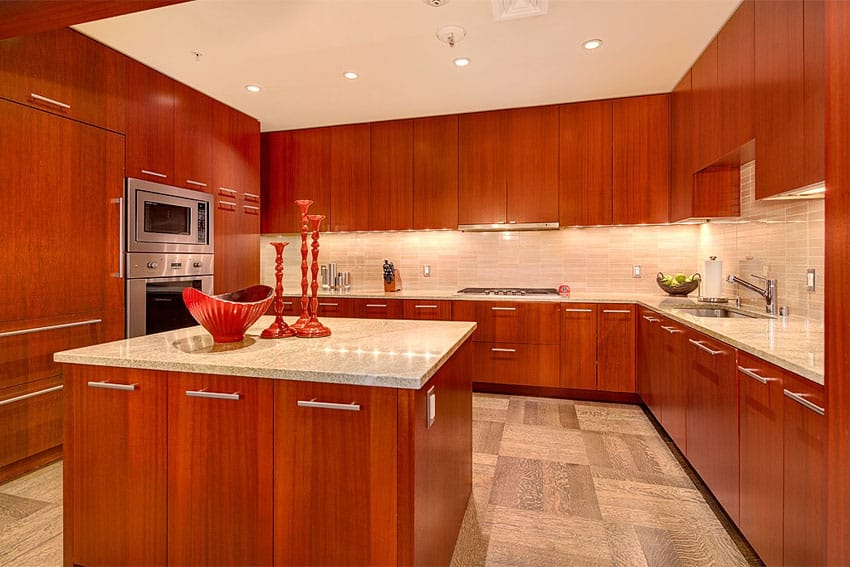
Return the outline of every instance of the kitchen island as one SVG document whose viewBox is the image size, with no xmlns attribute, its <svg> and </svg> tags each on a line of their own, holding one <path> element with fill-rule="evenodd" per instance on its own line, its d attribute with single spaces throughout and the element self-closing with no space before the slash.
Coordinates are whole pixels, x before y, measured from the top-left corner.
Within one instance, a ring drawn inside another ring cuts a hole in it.
<svg viewBox="0 0 850 567">
<path fill-rule="evenodd" d="M 334 334 L 328 338 L 264 340 L 257 336 L 273 319 L 264 316 L 238 344 L 216 345 L 202 328 L 196 327 L 57 353 L 54 359 L 64 364 L 65 382 L 64 542 L 66 565 L 410 565 L 448 565 L 471 489 L 471 385 L 454 356 L 475 328 L 475 323 L 338 319 L 329 322 Z"/>
</svg>

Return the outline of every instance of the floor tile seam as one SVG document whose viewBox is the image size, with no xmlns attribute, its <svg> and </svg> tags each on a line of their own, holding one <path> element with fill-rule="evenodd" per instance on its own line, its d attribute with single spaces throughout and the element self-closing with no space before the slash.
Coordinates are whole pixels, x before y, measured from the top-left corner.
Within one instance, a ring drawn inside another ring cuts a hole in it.
<svg viewBox="0 0 850 567">
<path fill-rule="evenodd" d="M 536 509 L 520 508 L 502 503 L 487 502 L 487 513 L 490 529 L 494 525 L 507 522 L 498 522 L 498 509 L 520 512 L 537 516 L 542 520 L 549 520 L 561 522 L 572 519 L 579 520 L 583 522 L 590 522 L 601 525 L 606 521 L 600 517 L 590 517 L 578 514 L 560 513 L 544 509 L 540 510 Z M 495 507 L 496 510 L 490 510 Z"/>
</svg>

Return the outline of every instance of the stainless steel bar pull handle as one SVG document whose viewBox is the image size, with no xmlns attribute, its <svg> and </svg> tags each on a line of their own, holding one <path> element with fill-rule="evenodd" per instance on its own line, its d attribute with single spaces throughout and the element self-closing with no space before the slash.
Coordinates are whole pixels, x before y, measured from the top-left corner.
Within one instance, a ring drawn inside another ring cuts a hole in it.
<svg viewBox="0 0 850 567">
<path fill-rule="evenodd" d="M 690 343 L 696 346 L 702 350 L 714 356 L 720 354 L 724 354 L 724 351 L 718 350 L 714 350 L 706 346 L 702 341 L 698 341 L 693 339 L 688 339 Z"/>
<path fill-rule="evenodd" d="M 192 397 L 227 400 L 239 400 L 242 396 L 236 392 L 232 393 L 212 392 L 204 390 L 190 391 L 185 392 L 186 396 Z"/>
<path fill-rule="evenodd" d="M 249 193 L 245 192 L 247 193 L 244 193 L 244 197 L 249 200 L 258 201 L 260 200 L 260 196 L 255 194 Z"/>
<path fill-rule="evenodd" d="M 360 411 L 361 408 L 359 404 L 352 402 L 348 404 L 340 403 L 318 401 L 314 398 L 310 400 L 297 400 L 297 406 L 301 407 L 323 409 L 351 411 Z"/>
<path fill-rule="evenodd" d="M 34 392 L 25 394 L 4 400 L 0 402 L 0 406 L 10 404 L 52 392 L 62 389 L 64 385 L 59 385 L 52 387 L 48 388 Z"/>
<path fill-rule="evenodd" d="M 493 352 L 498 352 L 513 353 L 517 352 L 516 349 L 506 348 L 497 348 L 495 347 L 490 349 L 492 353 Z"/>
<path fill-rule="evenodd" d="M 739 371 L 749 377 L 750 377 L 763 384 L 767 384 L 772 381 L 775 381 L 779 378 L 767 377 L 763 377 L 759 375 L 754 371 L 757 369 L 751 369 L 745 368 L 739 365 L 737 368 Z"/>
<path fill-rule="evenodd" d="M 194 185 L 202 187 L 207 187 L 207 184 L 202 182 L 189 179 L 187 179 L 186 182 L 188 184 Z"/>
<path fill-rule="evenodd" d="M 577 313 L 582 312 L 580 313 L 592 312 L 593 310 L 589 308 L 565 308 L 565 312 L 573 312 Z"/>
<path fill-rule="evenodd" d="M 57 100 L 46 97 L 35 93 L 31 93 L 30 95 L 32 99 L 54 105 L 67 110 L 71 109 L 70 105 Z"/>
<path fill-rule="evenodd" d="M 616 309 L 603 309 L 603 313 L 631 313 L 631 310 L 626 309 L 622 310 Z"/>
<path fill-rule="evenodd" d="M 792 392 L 784 388 L 784 395 L 789 398 L 809 409 L 822 416 L 825 415 L 825 408 L 819 406 L 806 399 L 803 394 Z"/>
<path fill-rule="evenodd" d="M 338 303 L 324 302 L 319 302 L 319 306 L 337 307 L 339 305 Z"/>
<path fill-rule="evenodd" d="M 439 307 L 436 305 L 414 305 L 415 309 L 436 309 Z"/>
<path fill-rule="evenodd" d="M 105 381 L 90 381 L 86 383 L 88 387 L 104 389 L 116 390 L 125 391 L 133 391 L 137 389 L 137 384 L 129 384 L 113 383 Z"/>
<path fill-rule="evenodd" d="M 0 332 L 0 338 L 27 334 L 75 327 L 102 323 L 102 319 L 90 319 L 92 320 L 87 320 L 39 327 L 29 328 L 3 332 Z"/>
<path fill-rule="evenodd" d="M 123 278 L 125 271 L 124 237 L 125 229 L 125 214 L 123 202 L 123 197 L 111 199 L 111 203 L 114 203 L 118 205 L 119 213 L 119 226 L 118 245 L 119 265 L 119 269 L 117 273 L 113 273 L 112 276 L 116 278 Z"/>
<path fill-rule="evenodd" d="M 496 311 L 516 311 L 516 307 L 491 307 L 491 310 Z"/>
<path fill-rule="evenodd" d="M 167 178 L 167 175 L 165 174 L 149 170 L 142 169 L 141 172 L 142 173 L 153 176 L 161 178 Z"/>
<path fill-rule="evenodd" d="M 387 306 L 387 304 L 366 304 L 366 307 L 369 308 L 386 308 Z"/>
<path fill-rule="evenodd" d="M 658 322 L 661 320 L 659 319 L 654 317 L 648 316 L 644 315 L 646 316 L 643 316 L 644 319 L 652 323 L 653 322 Z"/>
<path fill-rule="evenodd" d="M 674 327 L 666 326 L 661 326 L 661 328 L 671 334 L 679 333 L 683 333 L 683 331 Z"/>
</svg>

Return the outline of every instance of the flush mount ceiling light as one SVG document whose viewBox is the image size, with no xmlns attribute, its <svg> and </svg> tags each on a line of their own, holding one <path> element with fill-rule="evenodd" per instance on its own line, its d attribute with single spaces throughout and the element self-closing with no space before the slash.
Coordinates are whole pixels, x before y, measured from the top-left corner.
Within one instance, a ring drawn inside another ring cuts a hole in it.
<svg viewBox="0 0 850 567">
<path fill-rule="evenodd" d="M 469 65 L 470 63 L 470 59 L 466 57 L 458 57 L 453 60 L 454 65 L 457 67 L 465 67 Z"/>
<path fill-rule="evenodd" d="M 359 78 L 359 74 L 353 71 L 347 71 L 343 73 L 343 75 L 346 79 L 353 80 L 357 79 Z"/>
<path fill-rule="evenodd" d="M 464 40 L 466 36 L 466 31 L 463 27 L 454 25 L 450 25 L 440 28 L 436 33 L 438 39 L 453 48 L 457 44 Z"/>
<path fill-rule="evenodd" d="M 245 89 L 252 93 L 259 93 L 262 89 L 259 85 L 251 84 L 247 84 L 249 85 L 245 85 Z"/>
<path fill-rule="evenodd" d="M 430 6 L 435 8 L 440 7 L 448 3 L 448 0 L 423 0 L 424 3 Z"/>
<path fill-rule="evenodd" d="M 601 39 L 592 39 L 586 41 L 582 43 L 582 47 L 586 50 L 594 50 L 600 47 L 603 43 Z"/>
<path fill-rule="evenodd" d="M 491 0 L 493 15 L 495 21 L 503 21 L 522 18 L 537 16 L 546 14 L 548 10 L 548 0 Z"/>
</svg>

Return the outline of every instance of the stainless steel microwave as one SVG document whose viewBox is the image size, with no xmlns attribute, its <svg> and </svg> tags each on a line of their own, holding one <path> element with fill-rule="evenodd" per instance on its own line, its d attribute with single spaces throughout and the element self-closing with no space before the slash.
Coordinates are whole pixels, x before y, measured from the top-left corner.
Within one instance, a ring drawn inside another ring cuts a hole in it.
<svg viewBox="0 0 850 567">
<path fill-rule="evenodd" d="M 127 213 L 127 252 L 149 252 L 213 254 L 213 199 L 211 195 L 199 192 L 132 178 L 128 178 L 126 185 Z"/>
</svg>

